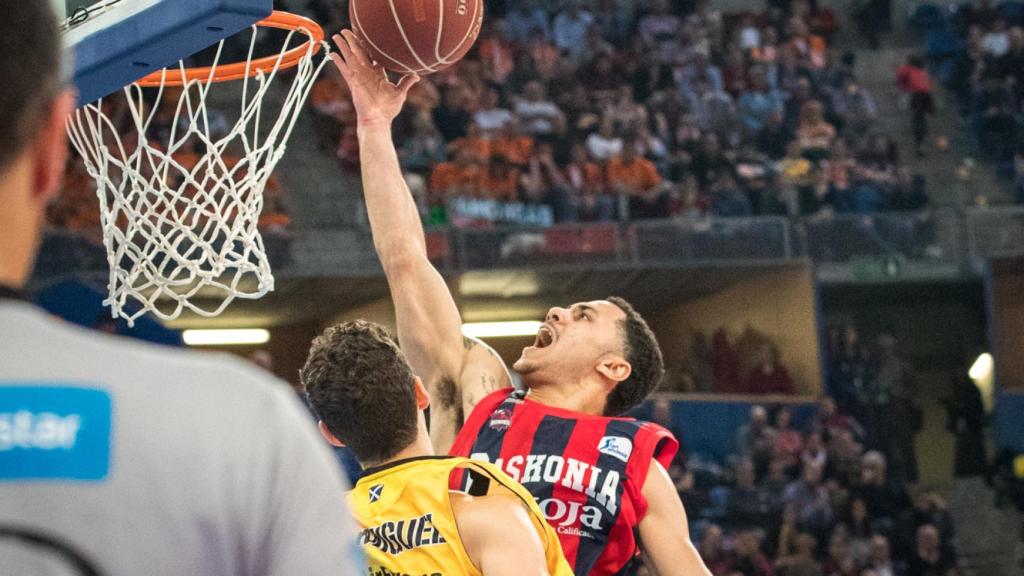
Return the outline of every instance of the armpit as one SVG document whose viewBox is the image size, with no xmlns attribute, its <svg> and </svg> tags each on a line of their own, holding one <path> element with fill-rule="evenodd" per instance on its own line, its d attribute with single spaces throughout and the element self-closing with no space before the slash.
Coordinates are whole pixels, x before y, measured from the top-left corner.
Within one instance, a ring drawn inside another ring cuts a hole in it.
<svg viewBox="0 0 1024 576">
<path fill-rule="evenodd" d="M 460 394 L 459 388 L 453 379 L 449 378 L 444 378 L 439 382 L 438 389 L 438 401 L 441 408 L 445 411 L 454 411 L 457 426 L 461 426 L 464 419 L 462 400 Z"/>
</svg>

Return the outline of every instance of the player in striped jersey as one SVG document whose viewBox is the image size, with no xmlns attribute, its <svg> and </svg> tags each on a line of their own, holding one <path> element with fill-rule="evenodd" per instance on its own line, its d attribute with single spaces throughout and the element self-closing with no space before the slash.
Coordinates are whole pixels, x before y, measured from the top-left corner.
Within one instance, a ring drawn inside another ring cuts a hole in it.
<svg viewBox="0 0 1024 576">
<path fill-rule="evenodd" d="M 557 528 L 567 558 L 577 574 L 615 574 L 627 569 L 641 548 L 659 575 L 709 574 L 689 538 L 685 511 L 665 468 L 677 446 L 669 433 L 655 426 L 615 417 L 645 399 L 663 377 L 663 360 L 655 337 L 638 313 L 622 299 L 599 300 L 551 310 L 534 343 L 514 365 L 528 392 L 514 393 L 506 367 L 493 351 L 474 341 L 462 339 L 460 315 L 447 285 L 427 258 L 424 235 L 417 208 L 403 179 L 390 129 L 417 77 L 408 75 L 393 85 L 381 68 L 370 61 L 355 35 L 346 30 L 336 41 L 341 52 L 332 57 L 350 87 L 357 112 L 364 191 L 376 249 L 385 270 L 395 304 L 399 338 L 416 374 L 423 378 L 437 402 L 432 410 L 431 437 L 438 451 L 455 447 L 455 454 L 485 456 L 520 478 L 542 506 L 550 524 Z M 468 414 L 468 423 L 456 443 L 454 439 Z"/>
</svg>

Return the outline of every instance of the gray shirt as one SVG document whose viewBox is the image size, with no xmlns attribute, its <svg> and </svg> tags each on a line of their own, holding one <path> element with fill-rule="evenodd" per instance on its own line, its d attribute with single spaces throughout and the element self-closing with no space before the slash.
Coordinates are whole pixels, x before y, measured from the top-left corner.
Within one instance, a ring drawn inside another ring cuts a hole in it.
<svg viewBox="0 0 1024 576">
<path fill-rule="evenodd" d="M 362 559 L 354 539 L 354 527 L 344 501 L 345 486 L 335 462 L 289 387 L 241 361 L 215 355 L 201 355 L 109 337 L 67 325 L 24 303 L 0 300 L 0 575 L 75 574 L 52 546 L 30 545 L 2 533 L 12 529 L 36 533 L 88 559 L 105 575 L 239 575 L 324 576 L 362 573 Z"/>
</svg>

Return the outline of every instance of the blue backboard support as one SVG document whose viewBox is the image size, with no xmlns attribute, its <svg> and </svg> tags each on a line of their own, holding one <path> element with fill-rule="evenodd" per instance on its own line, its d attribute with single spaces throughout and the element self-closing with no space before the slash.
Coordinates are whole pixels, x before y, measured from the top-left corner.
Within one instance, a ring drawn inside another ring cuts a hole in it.
<svg viewBox="0 0 1024 576">
<path fill-rule="evenodd" d="M 109 94 L 153 72 L 169 66 L 247 28 L 270 15 L 273 0 L 117 0 L 97 0 L 78 12 L 68 11 L 69 25 L 64 33 L 64 46 L 75 58 L 74 82 L 79 92 L 79 104 L 84 105 Z"/>
</svg>

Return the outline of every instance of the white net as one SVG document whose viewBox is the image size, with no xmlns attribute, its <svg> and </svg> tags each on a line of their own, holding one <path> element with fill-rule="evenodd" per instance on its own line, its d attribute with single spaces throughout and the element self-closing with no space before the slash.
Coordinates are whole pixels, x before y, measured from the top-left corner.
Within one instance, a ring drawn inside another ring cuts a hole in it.
<svg viewBox="0 0 1024 576">
<path fill-rule="evenodd" d="M 281 65 L 285 53 L 313 37 L 304 30 L 290 32 L 273 68 L 247 71 L 241 82 L 241 103 L 238 119 L 232 127 L 223 114 L 207 107 L 215 72 L 226 45 L 219 43 L 208 79 L 190 81 L 182 87 L 143 88 L 131 84 L 120 94 L 80 108 L 67 122 L 72 143 L 84 159 L 88 171 L 97 184 L 104 241 L 110 268 L 108 300 L 113 317 L 123 317 L 130 323 L 148 311 L 170 321 L 188 310 L 206 317 L 218 316 L 235 298 L 258 299 L 274 289 L 274 280 L 259 226 L 267 183 L 281 157 L 314 82 L 327 61 L 328 46 L 322 43 L 323 58 L 316 58 L 316 44 L 311 42 L 296 68 L 285 72 Z M 253 26 L 248 62 L 253 62 L 259 28 Z M 275 110 L 264 114 L 264 102 L 273 99 Z M 186 64 L 178 63 L 183 77 Z"/>
</svg>

